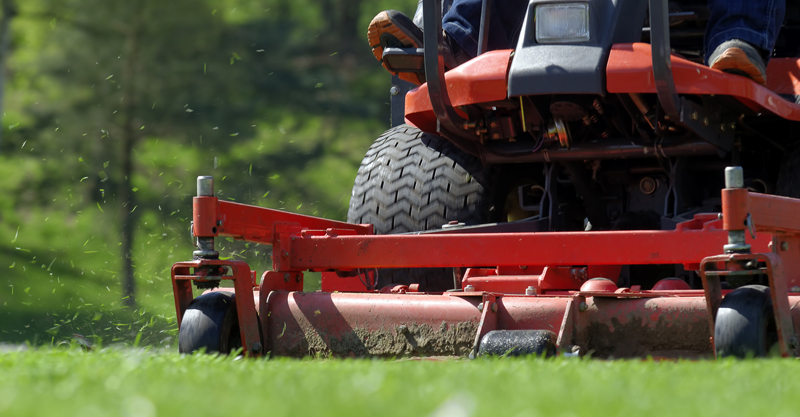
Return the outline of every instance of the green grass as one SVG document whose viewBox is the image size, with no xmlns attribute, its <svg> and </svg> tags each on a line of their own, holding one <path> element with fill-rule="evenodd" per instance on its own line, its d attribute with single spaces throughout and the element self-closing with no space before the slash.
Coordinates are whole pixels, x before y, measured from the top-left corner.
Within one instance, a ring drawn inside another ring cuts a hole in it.
<svg viewBox="0 0 800 417">
<path fill-rule="evenodd" d="M 294 416 L 316 415 L 371 416 L 584 416 L 797 415 L 795 395 L 800 391 L 800 379 L 791 377 L 800 371 L 800 362 L 790 360 L 714 361 L 686 362 L 555 360 L 402 361 L 338 360 L 234 360 L 230 357 L 194 356 L 131 350 L 109 350 L 85 353 L 74 349 L 42 349 L 0 354 L 0 416 L 157 416 L 205 415 L 214 416 L 243 415 Z"/>
<path fill-rule="evenodd" d="M 120 261 L 119 246 L 107 242 L 108 224 L 113 223 L 112 211 L 101 212 L 95 208 L 94 212 L 72 216 L 50 211 L 27 212 L 28 221 L 16 230 L 8 230 L 5 223 L 0 228 L 12 242 L 0 242 L 5 247 L 0 247 L 0 317 L 0 341 L 17 343 L 27 341 L 36 344 L 58 343 L 76 332 L 96 339 L 102 338 L 105 344 L 120 342 L 133 342 L 141 332 L 140 341 L 154 346 L 173 337 L 176 326 L 169 273 L 170 262 L 191 257 L 191 247 L 186 231 L 160 227 L 152 232 L 141 226 L 138 232 L 136 267 L 139 291 L 137 308 L 133 309 L 124 306 L 121 299 L 119 277 Z"/>
</svg>

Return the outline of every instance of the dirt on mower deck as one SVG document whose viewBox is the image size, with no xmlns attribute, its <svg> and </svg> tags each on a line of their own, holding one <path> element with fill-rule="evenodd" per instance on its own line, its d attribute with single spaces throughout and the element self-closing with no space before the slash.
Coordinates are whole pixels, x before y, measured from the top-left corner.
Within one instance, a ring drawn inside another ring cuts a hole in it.
<svg viewBox="0 0 800 417">
<path fill-rule="evenodd" d="M 711 348 L 709 327 L 705 313 L 705 301 L 701 298 L 686 301 L 681 307 L 659 307 L 660 299 L 619 300 L 615 299 L 594 298 L 585 314 L 593 317 L 587 322 L 583 337 L 593 357 L 604 358 L 630 358 L 651 356 L 662 358 L 699 358 L 713 356 Z M 627 315 L 619 312 L 624 308 L 634 306 Z"/>
<path fill-rule="evenodd" d="M 345 333 L 343 337 L 337 338 L 329 334 L 320 334 L 319 330 L 307 325 L 302 325 L 303 337 L 290 345 L 282 342 L 279 354 L 296 357 L 405 357 L 428 356 L 451 356 L 466 357 L 471 351 L 477 329 L 477 323 L 467 322 L 452 324 L 442 322 L 438 329 L 426 324 L 397 325 L 391 330 L 387 329 L 371 331 L 361 328 L 354 328 L 352 332 Z"/>
</svg>

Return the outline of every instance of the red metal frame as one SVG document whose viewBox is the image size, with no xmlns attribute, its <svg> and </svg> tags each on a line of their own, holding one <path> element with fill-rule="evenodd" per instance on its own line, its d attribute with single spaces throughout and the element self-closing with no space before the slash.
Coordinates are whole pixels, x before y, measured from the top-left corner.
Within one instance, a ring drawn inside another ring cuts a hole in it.
<svg viewBox="0 0 800 417">
<path fill-rule="evenodd" d="M 785 357 L 796 355 L 797 341 L 793 334 L 797 334 L 792 319 L 789 303 L 788 289 L 780 256 L 773 253 L 767 254 L 740 254 L 722 255 L 706 258 L 701 265 L 701 275 L 704 287 L 707 306 L 709 326 L 712 334 L 711 339 L 713 344 L 713 331 L 718 310 L 722 301 L 722 295 L 720 278 L 724 276 L 766 274 L 769 278 L 769 283 L 778 339 L 778 345 L 781 355 Z M 747 264 L 756 265 L 761 264 L 765 267 L 749 269 L 742 267 Z M 723 265 L 722 269 L 717 267 Z"/>
<path fill-rule="evenodd" d="M 468 238 L 461 234 L 383 235 L 344 235 L 334 236 L 327 234 L 317 236 L 306 230 L 305 236 L 288 234 L 282 241 L 281 256 L 275 258 L 275 267 L 281 270 L 294 271 L 309 270 L 313 271 L 411 267 L 473 267 L 483 265 L 545 266 L 574 265 L 676 264 L 698 265 L 704 257 L 717 254 L 727 238 L 727 233 L 720 229 L 698 230 L 602 232 L 577 232 L 470 234 Z M 767 240 L 762 240 L 756 243 L 766 250 Z"/>
<path fill-rule="evenodd" d="M 678 94 L 701 95 L 725 94 L 733 96 L 757 111 L 765 110 L 786 119 L 800 121 L 800 106 L 783 99 L 779 94 L 800 94 L 800 60 L 789 58 L 777 58 L 770 61 L 768 69 L 768 85 L 764 87 L 744 77 L 723 72 L 689 61 L 678 56 L 672 55 L 672 72 Z M 657 93 L 653 73 L 651 51 L 651 45 L 642 43 L 632 44 L 616 44 L 612 48 L 606 70 L 607 78 L 607 90 L 611 93 Z"/>
<path fill-rule="evenodd" d="M 343 233 L 372 234 L 372 225 L 357 225 L 315 217 L 296 214 L 237 203 L 222 201 L 215 197 L 196 196 L 193 200 L 193 235 L 199 237 L 207 237 L 224 236 L 246 241 L 265 244 L 279 244 L 280 240 L 275 238 L 279 233 L 294 230 L 298 231 L 311 229 L 324 231 L 330 229 L 330 233 Z"/>
<path fill-rule="evenodd" d="M 785 357 L 797 355 L 798 343 L 795 335 L 800 334 L 800 322 L 792 319 L 792 313 L 789 301 L 789 291 L 798 292 L 800 281 L 800 221 L 796 214 L 800 205 L 796 199 L 750 192 L 746 189 L 722 189 L 723 229 L 731 231 L 747 231 L 769 233 L 771 237 L 770 247 L 771 253 L 715 255 L 704 259 L 700 268 L 707 304 L 709 326 L 713 331 L 718 310 L 722 300 L 720 277 L 735 275 L 750 275 L 763 274 L 768 276 L 773 308 L 778 336 L 778 345 L 781 355 Z"/>
<path fill-rule="evenodd" d="M 194 197 L 193 235 L 203 239 L 203 254 L 214 253 L 206 247 L 218 235 L 273 246 L 273 271 L 265 272 L 255 291 L 255 273 L 242 261 L 207 259 L 176 263 L 171 272 L 179 323 L 192 298 L 191 283 L 233 280 L 245 354 L 258 355 L 265 350 L 278 355 L 304 356 L 310 354 L 359 355 L 456 354 L 475 353 L 482 336 L 494 329 L 542 329 L 558 332 L 557 346 L 564 351 L 579 346 L 607 356 L 653 355 L 682 356 L 686 351 L 711 353 L 716 313 L 724 294 L 719 277 L 734 274 L 768 274 L 782 355 L 796 354 L 800 317 L 800 297 L 788 295 L 800 291 L 800 200 L 752 193 L 743 188 L 722 190 L 723 215 L 702 214 L 670 231 L 557 232 L 539 233 L 435 233 L 376 236 L 371 225 L 351 224 L 218 200 L 209 196 Z M 789 120 L 800 120 L 800 106 L 785 101 L 776 93 L 799 93 L 800 68 L 797 60 L 771 60 L 769 90 L 745 79 L 674 57 L 671 65 L 678 93 L 699 95 L 728 93 L 756 110 L 768 110 Z M 511 52 L 493 50 L 444 75 L 454 107 L 506 99 L 506 75 Z M 614 45 L 607 68 L 608 91 L 614 93 L 655 93 L 649 44 Z M 381 289 L 367 288 L 360 278 L 383 268 L 454 267 L 461 272 L 462 293 L 421 294 L 417 285 L 396 285 Z M 686 270 L 700 270 L 704 290 L 693 290 L 665 281 L 658 291 L 616 286 L 623 265 L 682 265 Z M 425 84 L 406 96 L 406 119 L 424 130 L 435 131 L 435 120 Z M 754 235 L 746 240 L 754 254 L 720 254 L 732 231 L 739 235 L 749 229 Z M 323 271 L 322 293 L 302 293 L 303 271 Z"/>
<path fill-rule="evenodd" d="M 513 50 L 496 50 L 487 52 L 445 73 L 445 82 L 453 107 L 504 100 L 507 98 L 507 72 Z M 408 92 L 405 99 L 405 118 L 408 123 L 426 132 L 436 132 L 437 120 L 432 107 L 428 91 L 427 84 L 423 84 L 415 89 Z"/>
<path fill-rule="evenodd" d="M 201 237 L 227 236 L 242 240 L 273 245 L 274 253 L 281 254 L 282 242 L 288 242 L 293 239 L 287 232 L 298 231 L 308 227 L 328 229 L 328 234 L 337 229 L 340 233 L 372 233 L 372 225 L 356 225 L 219 200 L 215 197 L 198 196 L 193 198 L 193 218 L 192 231 L 194 236 Z M 234 281 L 234 294 L 250 294 L 259 286 L 255 279 L 256 271 L 251 271 L 246 262 L 234 260 L 202 259 L 174 264 L 171 271 L 178 323 L 182 321 L 183 316 L 193 298 L 191 285 L 193 281 L 206 283 L 214 281 L 229 280 Z M 264 341 L 259 330 L 255 297 L 237 295 L 237 311 L 245 355 L 261 356 Z M 265 295 L 274 290 L 293 291 L 302 291 L 302 273 L 266 271 L 262 277 L 260 287 L 266 290 Z"/>
<path fill-rule="evenodd" d="M 800 94 L 800 60 L 792 58 L 777 58 L 770 60 L 767 70 L 767 87 L 762 86 L 746 78 L 712 69 L 672 54 L 672 69 L 677 92 L 681 94 L 701 95 L 725 94 L 734 96 L 757 111 L 765 110 L 790 120 L 800 121 L 800 106 L 783 99 L 779 94 Z M 506 100 L 508 70 L 512 50 L 499 50 L 488 52 L 446 73 L 445 77 L 448 93 L 454 106 L 460 106 Z M 612 47 L 606 70 L 608 93 L 656 93 L 652 66 L 651 45 L 643 43 L 617 44 Z M 406 95 L 406 121 L 426 132 L 436 132 L 436 120 L 428 95 L 427 85 L 423 84 Z"/>
<path fill-rule="evenodd" d="M 171 271 L 178 323 L 182 322 L 183 316 L 193 298 L 191 285 L 193 281 L 198 282 L 205 282 L 223 280 L 233 280 L 237 303 L 237 314 L 240 325 L 242 343 L 246 354 L 258 356 L 263 352 L 263 344 L 258 325 L 258 320 L 253 293 L 256 286 L 255 277 L 255 271 L 251 271 L 248 265 L 244 261 L 228 260 L 196 260 L 187 262 L 179 262 L 174 264 Z"/>
<path fill-rule="evenodd" d="M 205 238 L 224 236 L 273 245 L 273 271 L 265 272 L 255 292 L 254 272 L 241 260 L 200 260 L 176 263 L 172 271 L 178 321 L 193 298 L 189 281 L 233 280 L 246 354 L 257 355 L 264 349 L 278 355 L 301 356 L 324 353 L 339 355 L 399 355 L 436 353 L 419 341 L 446 340 L 444 352 L 460 355 L 474 353 L 483 335 L 494 329 L 548 329 L 558 333 L 558 348 L 568 351 L 573 346 L 588 346 L 601 356 L 653 355 L 681 356 L 688 352 L 711 352 L 714 318 L 723 294 L 718 278 L 735 270 L 747 259 L 764 263 L 770 279 L 782 354 L 793 355 L 800 314 L 800 297 L 788 296 L 800 283 L 798 274 L 784 271 L 800 271 L 800 220 L 791 214 L 800 210 L 799 200 L 747 192 L 742 189 L 723 189 L 723 215 L 703 214 L 679 225 L 674 231 L 582 232 L 470 234 L 438 233 L 407 235 L 372 235 L 372 226 L 350 224 L 223 201 L 213 197 L 195 197 L 194 236 Z M 377 267 L 466 267 L 461 284 L 470 291 L 440 294 L 421 294 L 415 286 L 397 286 L 371 292 L 353 278 L 353 272 L 367 273 Z M 617 288 L 616 281 L 622 264 L 682 264 L 684 268 L 701 270 L 705 290 L 689 290 L 666 283 L 667 290 L 644 291 L 639 288 Z M 748 223 L 759 236 L 747 239 L 756 255 L 717 255 L 727 241 L 727 231 L 748 229 Z M 325 271 L 325 293 L 302 293 L 302 274 L 302 270 Z M 601 276 L 611 281 L 588 280 Z M 262 335 L 255 320 L 261 320 Z M 673 337 L 679 328 L 682 338 Z"/>
</svg>

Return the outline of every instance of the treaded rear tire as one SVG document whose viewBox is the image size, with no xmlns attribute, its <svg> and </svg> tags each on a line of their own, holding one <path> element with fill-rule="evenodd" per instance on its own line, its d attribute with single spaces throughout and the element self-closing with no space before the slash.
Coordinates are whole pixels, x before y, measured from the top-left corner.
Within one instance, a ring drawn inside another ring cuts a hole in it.
<svg viewBox="0 0 800 417">
<path fill-rule="evenodd" d="M 782 196 L 796 198 L 800 198 L 800 148 L 797 148 L 787 154 L 782 161 L 776 187 L 776 194 Z"/>
<path fill-rule="evenodd" d="M 408 125 L 401 125 L 387 131 L 376 140 L 367 152 L 358 171 L 353 189 L 347 218 L 349 223 L 369 223 L 374 225 L 376 234 L 391 234 L 440 229 L 451 220 L 473 225 L 487 222 L 489 211 L 492 206 L 491 186 L 492 170 L 483 166 L 479 159 L 467 154 L 442 137 L 426 133 Z M 384 269 L 379 272 L 378 287 L 394 284 L 404 284 L 419 283 L 421 291 L 444 291 L 454 287 L 452 268 L 435 268 L 413 269 Z"/>
</svg>

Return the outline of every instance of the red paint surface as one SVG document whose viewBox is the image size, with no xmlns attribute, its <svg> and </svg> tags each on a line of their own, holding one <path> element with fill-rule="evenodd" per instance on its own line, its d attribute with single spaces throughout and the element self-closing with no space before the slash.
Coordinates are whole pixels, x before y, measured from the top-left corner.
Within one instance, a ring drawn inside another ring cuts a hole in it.
<svg viewBox="0 0 800 417">
<path fill-rule="evenodd" d="M 455 107 L 472 104 L 503 100 L 507 98 L 507 74 L 512 50 L 497 50 L 488 52 L 464 64 L 445 73 L 445 82 L 451 102 Z M 427 132 L 436 132 L 436 118 L 433 112 L 426 83 L 417 88 L 408 92 L 405 101 L 405 117 L 407 122 Z"/>
<path fill-rule="evenodd" d="M 678 93 L 696 95 L 732 95 L 755 110 L 765 110 L 787 119 L 800 121 L 800 106 L 783 99 L 779 94 L 800 94 L 800 59 L 771 59 L 768 70 L 768 86 L 764 87 L 744 77 L 718 71 L 673 55 L 671 60 L 674 81 Z M 607 68 L 607 90 L 611 93 L 657 93 L 654 80 L 650 45 L 642 43 L 632 44 L 616 44 L 612 48 Z"/>
</svg>

